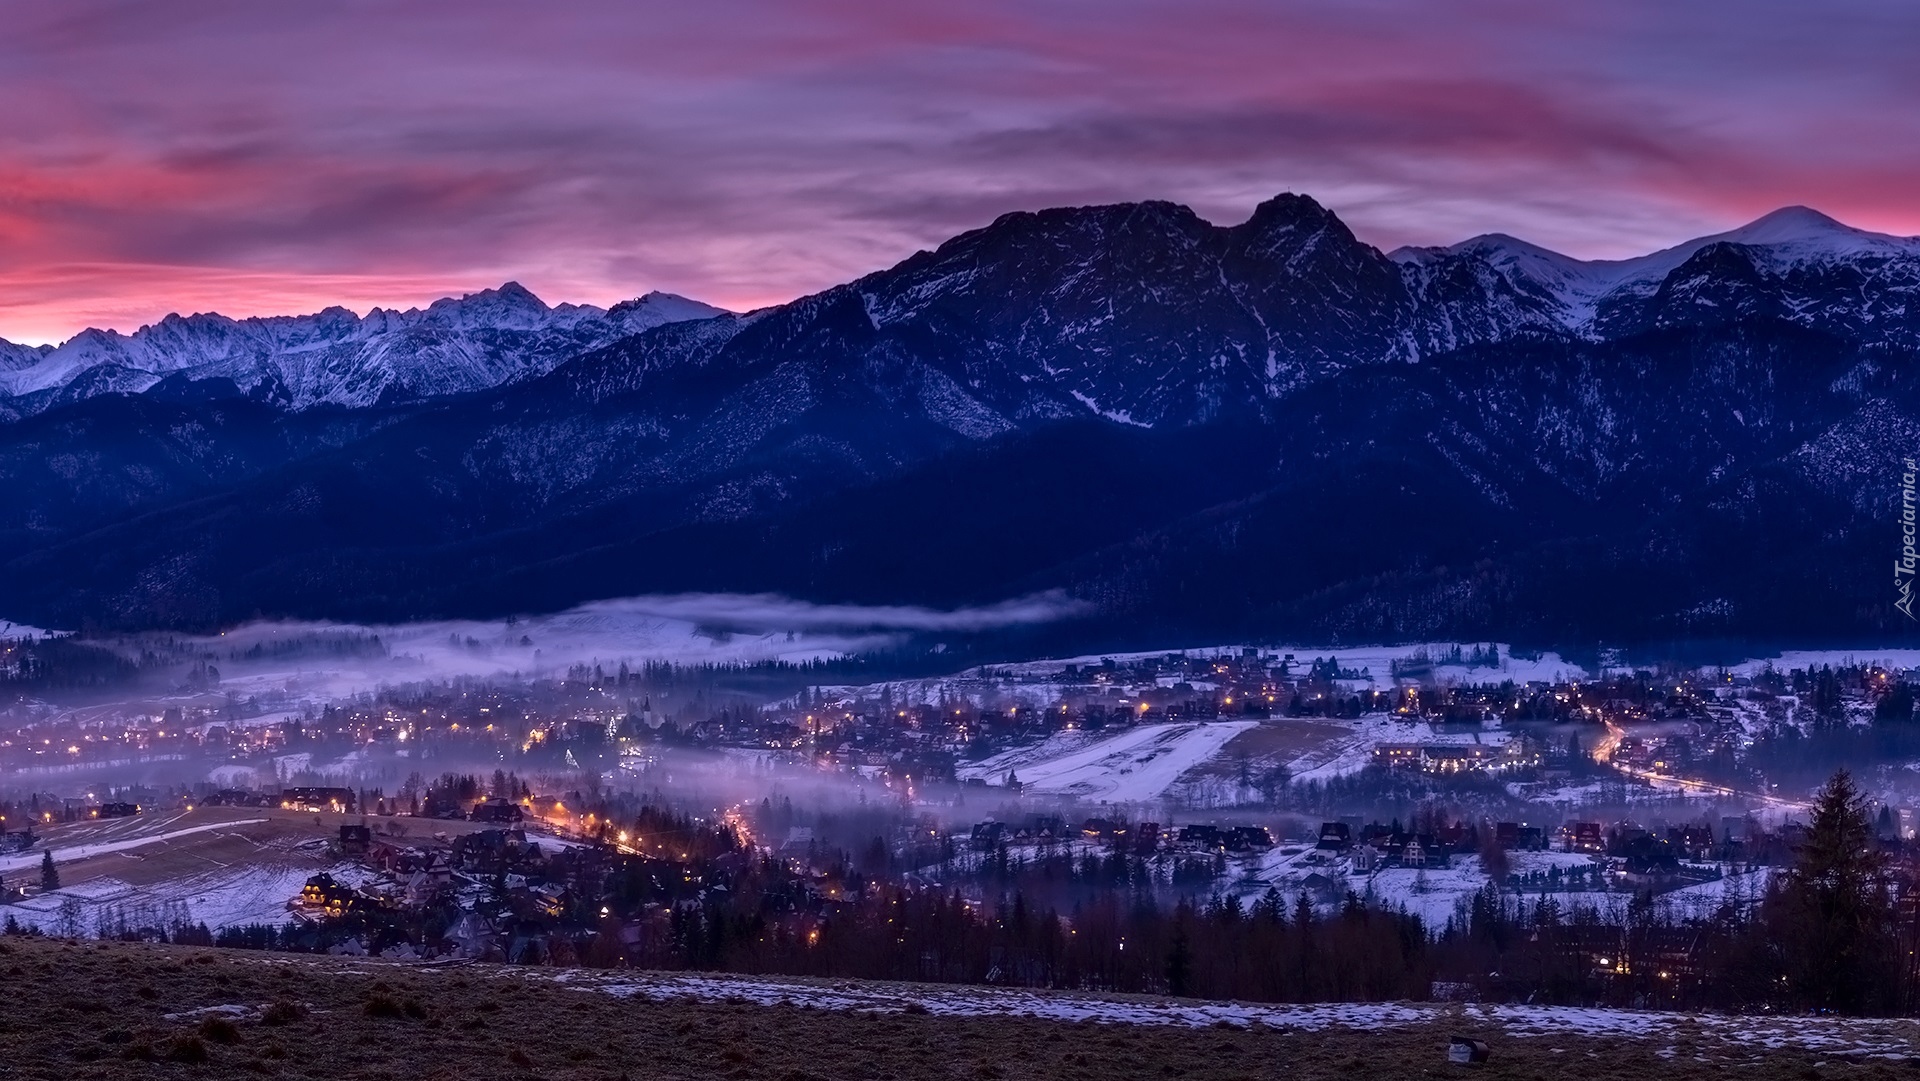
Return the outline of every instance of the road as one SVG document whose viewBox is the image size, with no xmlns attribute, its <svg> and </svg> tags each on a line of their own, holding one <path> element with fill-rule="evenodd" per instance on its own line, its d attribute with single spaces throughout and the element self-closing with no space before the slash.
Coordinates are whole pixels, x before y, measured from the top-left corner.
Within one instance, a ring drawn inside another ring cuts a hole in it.
<svg viewBox="0 0 1920 1081">
<path fill-rule="evenodd" d="M 1692 791 L 1712 793 L 1755 800 L 1783 809 L 1808 810 L 1811 804 L 1759 791 L 1739 789 L 1707 781 L 1644 769 L 1613 761 L 1614 754 L 1626 736 L 1626 732 L 1616 722 L 1602 714 L 1601 719 L 1607 730 L 1607 735 L 1594 746 L 1594 759 L 1626 775 L 1657 784 L 1669 784 Z"/>
</svg>

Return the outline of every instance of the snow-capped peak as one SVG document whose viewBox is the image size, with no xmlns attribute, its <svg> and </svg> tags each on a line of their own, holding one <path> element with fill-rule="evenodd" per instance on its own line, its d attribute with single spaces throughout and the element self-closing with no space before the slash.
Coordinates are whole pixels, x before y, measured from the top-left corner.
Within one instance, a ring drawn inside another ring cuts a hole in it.
<svg viewBox="0 0 1920 1081">
<path fill-rule="evenodd" d="M 516 281 L 509 281 L 499 287 L 465 295 L 457 299 L 444 298 L 435 301 L 426 309 L 428 318 L 462 329 L 485 327 L 495 329 L 533 329 L 545 323 L 550 310 L 542 300 Z"/>
<path fill-rule="evenodd" d="M 725 315 L 725 311 L 673 294 L 654 292 L 605 310 L 593 305 L 548 305 L 520 283 L 509 281 L 501 286 L 403 311 L 374 308 L 363 317 L 338 306 L 310 315 L 233 319 L 213 313 L 172 314 L 129 335 L 89 328 L 57 347 L 32 350 L 0 341 L 0 396 L 38 395 L 50 401 L 94 392 L 90 387 L 139 391 L 176 372 L 192 378 L 226 377 L 246 389 L 268 382 L 284 389 L 295 408 L 322 402 L 350 405 L 370 404 L 391 391 L 424 396 L 475 390 L 548 370 L 570 357 L 628 335 L 668 323 Z M 111 379 L 80 379 L 96 370 L 113 374 Z"/>
<path fill-rule="evenodd" d="M 1754 248 L 1758 264 L 1772 273 L 1782 273 L 1795 266 L 1868 257 L 1920 257 L 1920 238 L 1905 238 L 1853 228 L 1811 208 L 1790 205 L 1728 231 L 1699 237 L 1641 256 L 1615 260 L 1582 260 L 1503 234 L 1484 234 L 1447 247 L 1399 249 L 1389 254 L 1394 261 L 1414 271 L 1456 257 L 1479 258 L 1522 291 L 1543 293 L 1557 305 L 1563 325 L 1578 333 L 1590 332 L 1600 306 L 1614 298 L 1650 295 L 1677 268 L 1711 245 L 1729 243 Z"/>
<path fill-rule="evenodd" d="M 666 323 L 707 319 L 727 314 L 725 310 L 675 294 L 658 291 L 651 291 L 637 298 L 615 304 L 605 312 L 608 319 L 616 322 L 630 334 Z"/>
</svg>

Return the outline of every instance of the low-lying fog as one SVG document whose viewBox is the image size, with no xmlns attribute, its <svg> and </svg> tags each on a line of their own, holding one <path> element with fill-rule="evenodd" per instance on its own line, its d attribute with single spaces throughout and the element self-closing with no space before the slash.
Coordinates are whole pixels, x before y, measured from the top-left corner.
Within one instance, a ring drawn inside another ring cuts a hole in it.
<svg viewBox="0 0 1920 1081">
<path fill-rule="evenodd" d="M 774 595 L 697 594 L 639 597 L 593 602 L 559 613 L 489 621 L 445 620 L 393 625 L 274 621 L 249 623 L 215 635 L 130 635 L 95 640 L 133 658 L 159 653 L 210 658 L 220 669 L 222 691 L 238 695 L 283 694 L 295 705 L 344 700 L 385 686 L 459 678 L 520 681 L 564 675 L 571 666 L 599 664 L 610 671 L 624 662 L 636 669 L 649 662 L 683 665 L 801 662 L 893 648 L 914 635 L 968 634 L 1050 622 L 1080 614 L 1085 606 L 1056 592 L 979 607 L 944 610 L 910 606 L 821 605 Z M 0 621 L 0 638 L 40 637 L 48 631 Z"/>
</svg>

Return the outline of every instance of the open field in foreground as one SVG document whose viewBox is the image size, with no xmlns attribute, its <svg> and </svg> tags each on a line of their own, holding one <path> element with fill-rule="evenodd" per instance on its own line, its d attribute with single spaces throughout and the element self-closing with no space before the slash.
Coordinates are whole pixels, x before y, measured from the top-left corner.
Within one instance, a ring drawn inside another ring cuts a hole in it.
<svg viewBox="0 0 1920 1081">
<path fill-rule="evenodd" d="M 1624 1011 L 1424 1005 L 1256 1006 L 866 983 L 528 969 L 473 964 L 431 967 L 291 955 L 12 937 L 0 941 L 0 969 L 9 1002 L 0 1034 L 0 1076 L 37 1079 L 203 1077 L 458 1079 L 767 1078 L 788 1081 L 917 1081 L 921 1079 L 1337 1079 L 1451 1076 L 1494 1078 L 1887 1078 L 1920 1076 L 1915 1022 L 1703 1017 Z M 1446 1038 L 1458 1032 L 1490 1043 L 1492 1060 L 1480 1068 L 1446 1063 Z"/>
</svg>

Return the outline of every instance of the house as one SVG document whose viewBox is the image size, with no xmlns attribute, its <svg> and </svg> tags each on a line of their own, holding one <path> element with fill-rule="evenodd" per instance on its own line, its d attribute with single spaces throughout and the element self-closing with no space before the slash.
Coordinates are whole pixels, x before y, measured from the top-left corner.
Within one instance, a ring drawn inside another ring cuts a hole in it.
<svg viewBox="0 0 1920 1081">
<path fill-rule="evenodd" d="M 1652 974 L 1657 981 L 1670 982 L 1688 980 L 1700 975 L 1697 953 L 1701 938 L 1698 928 L 1675 926 L 1652 926 L 1638 933 L 1632 943 L 1634 968 L 1639 972 Z"/>
<path fill-rule="evenodd" d="M 350 812 L 354 809 L 355 797 L 352 789 L 333 787 L 293 787 L 284 789 L 280 794 L 278 805 L 281 809 L 309 812 L 330 812 L 341 813 Z"/>
<path fill-rule="evenodd" d="M 1373 763 L 1388 768 L 1417 767 L 1422 763 L 1422 747 L 1417 744 L 1391 743 L 1377 744 L 1372 753 Z"/>
<path fill-rule="evenodd" d="M 485 799 L 474 805 L 468 816 L 470 821 L 512 825 L 520 823 L 524 817 L 524 812 L 521 806 L 503 797 L 496 796 Z"/>
<path fill-rule="evenodd" d="M 137 816 L 142 813 L 143 808 L 137 804 L 122 802 L 111 802 L 102 804 L 98 810 L 98 818 L 124 818 Z"/>
<path fill-rule="evenodd" d="M 436 855 L 430 855 L 425 867 L 407 876 L 403 882 L 400 897 L 406 905 L 416 907 L 430 903 L 451 886 L 451 868 Z"/>
<path fill-rule="evenodd" d="M 1320 850 L 1336 852 L 1344 852 L 1352 846 L 1351 827 L 1345 822 L 1330 822 L 1321 824 L 1318 842 L 1316 846 Z"/>
<path fill-rule="evenodd" d="M 369 826 L 363 823 L 358 825 L 350 824 L 342 824 L 339 828 L 338 846 L 343 855 L 366 856 L 372 848 L 372 832 Z"/>
<path fill-rule="evenodd" d="M 1600 824 L 1596 822 L 1573 822 L 1566 828 L 1570 851 L 1601 852 L 1606 848 L 1605 838 Z"/>
<path fill-rule="evenodd" d="M 1321 872 L 1315 872 L 1308 875 L 1302 882 L 1302 890 L 1315 902 L 1326 904 L 1336 903 L 1344 898 L 1346 891 L 1339 881 Z"/>
<path fill-rule="evenodd" d="M 557 918 L 563 916 L 573 899 L 571 893 L 564 886 L 549 883 L 534 888 L 530 892 L 541 912 L 550 917 Z"/>
<path fill-rule="evenodd" d="M 1137 825 L 1133 835 L 1135 851 L 1143 855 L 1150 855 L 1156 850 L 1161 839 L 1161 828 L 1158 822 L 1142 822 Z"/>
<path fill-rule="evenodd" d="M 1453 773 L 1472 766 L 1468 748 L 1464 746 L 1452 745 L 1434 745 L 1423 748 L 1422 765 L 1427 772 Z"/>
<path fill-rule="evenodd" d="M 363 899 L 355 890 L 339 882 L 325 871 L 308 878 L 295 905 L 312 913 L 329 917 L 339 917 L 354 909 L 362 907 Z"/>
<path fill-rule="evenodd" d="M 1269 831 L 1264 826 L 1235 826 L 1226 831 L 1224 842 L 1225 846 L 1229 851 L 1242 852 L 1254 849 L 1272 848 L 1274 843 Z"/>
<path fill-rule="evenodd" d="M 1676 848 L 1667 842 L 1643 834 L 1628 841 L 1624 847 L 1625 859 L 1625 871 L 1631 880 L 1642 882 L 1654 881 L 1677 871 L 1679 854 Z"/>
<path fill-rule="evenodd" d="M 340 889 L 339 885 L 330 874 L 323 872 L 307 878 L 300 899 L 301 903 L 311 906 L 321 906 Z"/>
<path fill-rule="evenodd" d="M 1382 857 L 1380 851 L 1370 844 L 1363 844 L 1351 849 L 1350 861 L 1352 870 L 1357 873 L 1370 873 L 1381 863 Z"/>
<path fill-rule="evenodd" d="M 1406 843 L 1401 852 L 1401 862 L 1403 867 L 1418 868 L 1425 868 L 1428 864 L 1428 857 L 1426 849 L 1416 840 L 1411 840 Z"/>
<path fill-rule="evenodd" d="M 1180 828 L 1177 839 L 1181 844 L 1210 850 L 1224 847 L 1225 839 L 1219 827 L 1208 825 L 1188 825 Z"/>
<path fill-rule="evenodd" d="M 1544 939 L 1550 950 L 1561 958 L 1567 967 L 1583 976 L 1611 976 L 1629 970 L 1624 955 L 1625 942 L 1622 927 L 1605 924 L 1563 924 L 1533 932 L 1535 941 Z"/>
<path fill-rule="evenodd" d="M 978 823 L 971 829 L 970 840 L 973 848 L 978 851 L 990 850 L 1007 841 L 1010 831 L 1008 824 L 994 821 Z"/>
<path fill-rule="evenodd" d="M 1716 847 L 1713 828 L 1706 826 L 1694 826 L 1668 830 L 1668 843 L 1681 853 L 1683 857 L 1692 860 L 1705 860 L 1710 858 Z"/>
</svg>

